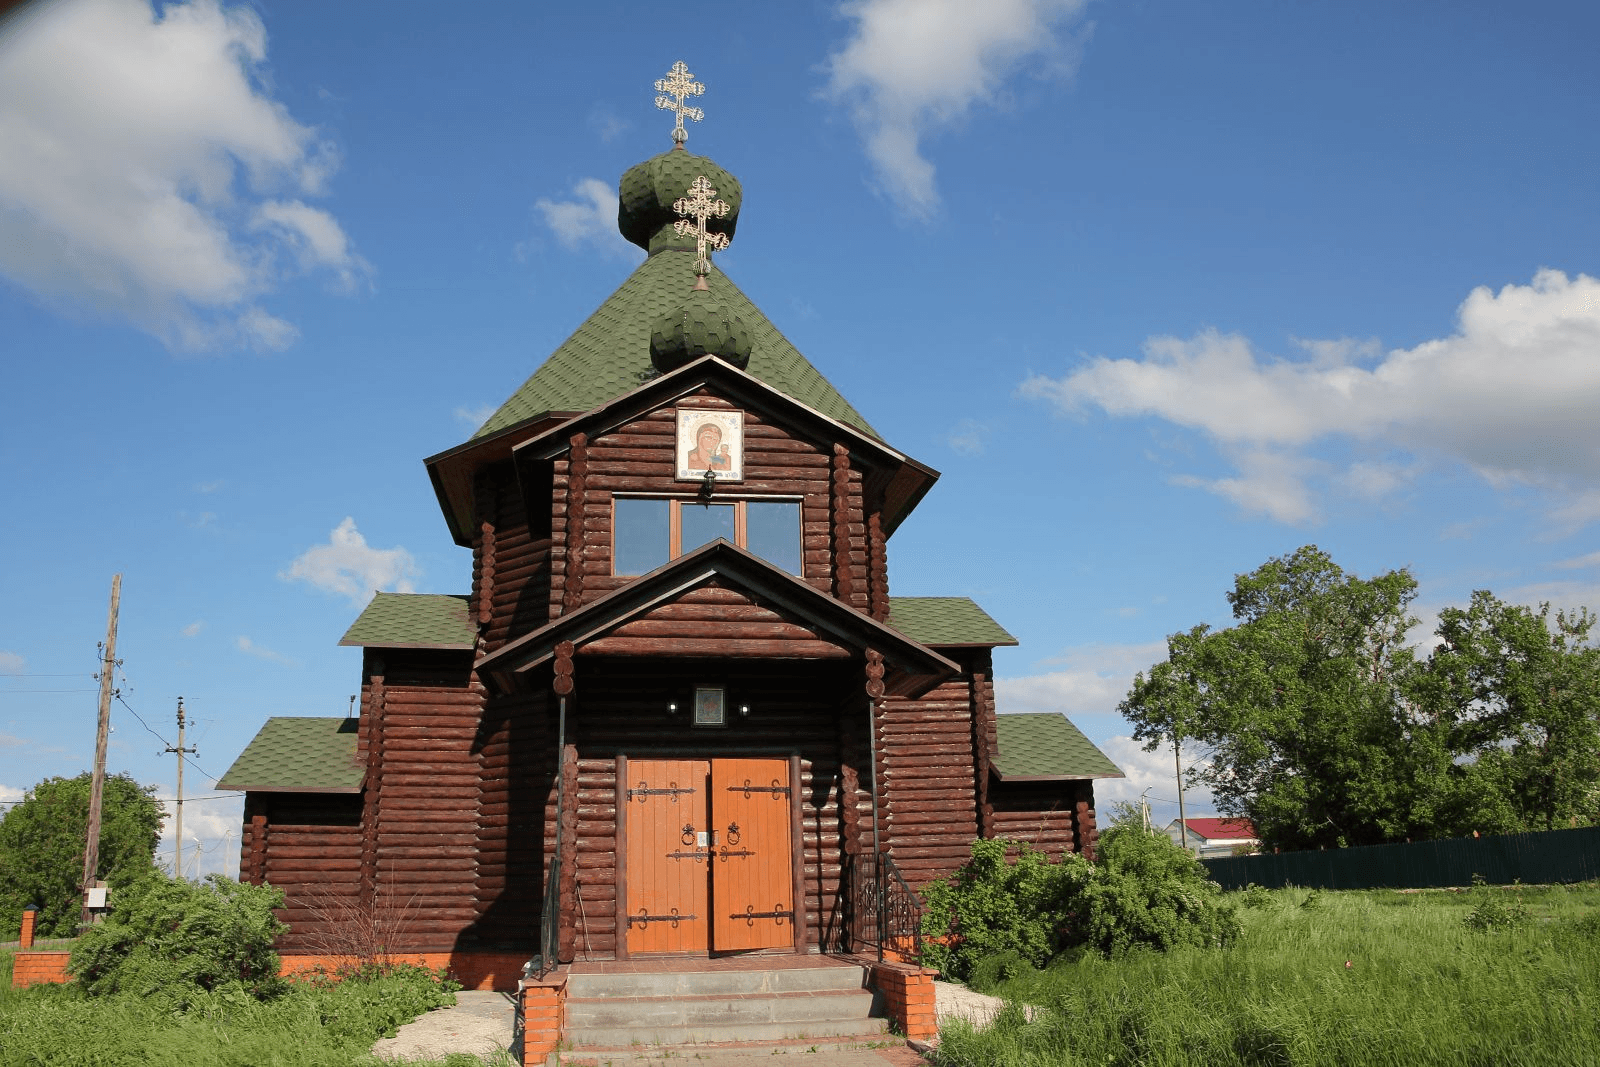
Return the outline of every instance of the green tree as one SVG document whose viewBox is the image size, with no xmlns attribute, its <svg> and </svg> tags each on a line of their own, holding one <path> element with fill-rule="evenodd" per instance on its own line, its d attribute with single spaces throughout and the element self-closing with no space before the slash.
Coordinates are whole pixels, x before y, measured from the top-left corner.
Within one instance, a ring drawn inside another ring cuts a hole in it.
<svg viewBox="0 0 1600 1067">
<path fill-rule="evenodd" d="M 38 936 L 63 937 L 76 933 L 81 906 L 79 893 L 87 831 L 91 776 L 86 772 L 74 778 L 52 777 L 38 784 L 0 820 L 0 932 L 8 939 L 17 937 L 22 909 L 30 904 L 41 908 L 35 925 Z M 125 773 L 105 777 L 102 798 L 102 823 L 97 873 L 115 890 L 125 887 L 152 870 L 162 817 L 154 786 L 142 786 Z"/>
<path fill-rule="evenodd" d="M 1205 744 L 1212 758 L 1190 775 L 1211 789 L 1222 812 L 1252 819 L 1267 846 L 1294 848 L 1369 844 L 1411 834 L 1416 793 L 1427 788 L 1449 761 L 1434 728 L 1406 714 L 1405 694 L 1417 667 L 1404 638 L 1415 621 L 1408 612 L 1417 584 L 1403 568 L 1367 580 L 1346 573 L 1316 546 L 1307 546 L 1238 577 L 1228 598 L 1238 625 L 1217 631 L 1203 625 L 1169 637 L 1167 660 L 1138 675 L 1121 708 L 1149 750 L 1177 736 Z"/>
<path fill-rule="evenodd" d="M 1590 642 L 1596 618 L 1584 608 L 1573 614 L 1507 604 L 1486 591 L 1476 591 L 1468 608 L 1450 608 L 1440 613 L 1439 642 L 1416 689 L 1419 707 L 1446 737 L 1454 758 L 1441 785 L 1435 818 L 1440 835 L 1551 829 L 1600 818 L 1600 650 Z"/>
</svg>

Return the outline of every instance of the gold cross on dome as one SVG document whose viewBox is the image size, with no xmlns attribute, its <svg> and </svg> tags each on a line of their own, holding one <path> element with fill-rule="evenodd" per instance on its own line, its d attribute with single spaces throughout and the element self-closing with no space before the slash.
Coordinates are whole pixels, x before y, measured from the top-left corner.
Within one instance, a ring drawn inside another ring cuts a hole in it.
<svg viewBox="0 0 1600 1067">
<path fill-rule="evenodd" d="M 696 273 L 702 278 L 711 270 L 707 251 L 725 249 L 731 240 L 727 234 L 708 232 L 707 219 L 726 216 L 730 209 L 726 203 L 716 198 L 717 191 L 704 175 L 699 175 L 691 185 L 686 196 L 673 203 L 674 212 L 686 217 L 673 224 L 676 234 L 681 238 L 693 232 L 697 243 Z"/>
<path fill-rule="evenodd" d="M 656 105 L 659 109 L 670 110 L 675 113 L 676 124 L 672 136 L 675 143 L 680 145 L 688 139 L 684 123 L 685 117 L 700 122 L 705 115 L 702 109 L 684 104 L 684 98 L 703 94 L 706 88 L 703 84 L 693 81 L 693 75 L 681 60 L 673 65 L 666 78 L 655 80 L 655 88 L 659 94 L 656 98 Z"/>
</svg>

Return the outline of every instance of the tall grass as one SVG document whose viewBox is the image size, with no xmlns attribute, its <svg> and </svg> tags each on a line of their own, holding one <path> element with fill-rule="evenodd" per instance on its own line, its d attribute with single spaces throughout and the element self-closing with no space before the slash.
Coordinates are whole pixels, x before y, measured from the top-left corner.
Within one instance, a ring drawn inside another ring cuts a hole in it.
<svg viewBox="0 0 1600 1067">
<path fill-rule="evenodd" d="M 1258 891 L 1244 912 L 1245 934 L 1229 949 L 1138 953 L 1114 962 L 1088 956 L 1014 979 L 998 989 L 1009 1001 L 1038 1005 L 1032 1022 L 1015 1002 L 984 1032 L 956 1023 L 944 1030 L 938 1060 L 942 1067 L 1026 1067 L 1082 1064 L 1181 1067 L 1205 1065 L 1495 1065 L 1600 1064 L 1600 886 L 1524 891 L 1529 918 L 1519 925 L 1477 931 L 1462 920 L 1508 890 L 1478 889 L 1475 894 L 1366 892 L 1309 894 L 1301 890 Z"/>
<path fill-rule="evenodd" d="M 127 995 L 89 997 L 74 984 L 14 991 L 0 986 L 0 1067 L 87 1065 L 114 1067 L 344 1067 L 354 1064 L 379 1064 L 369 1050 L 376 1039 L 448 997 L 414 975 L 354 981 L 320 987 L 296 983 L 287 994 L 263 1003 L 247 996 L 203 995 L 182 1011 L 161 1000 Z M 458 1055 L 441 1062 L 454 1066 L 481 1063 L 476 1057 Z"/>
</svg>

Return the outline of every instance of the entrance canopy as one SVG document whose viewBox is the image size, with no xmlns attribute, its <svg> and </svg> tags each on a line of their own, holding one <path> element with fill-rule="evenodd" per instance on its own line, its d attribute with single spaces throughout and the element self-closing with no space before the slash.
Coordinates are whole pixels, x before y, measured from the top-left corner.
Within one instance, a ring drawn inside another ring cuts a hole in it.
<svg viewBox="0 0 1600 1067">
<path fill-rule="evenodd" d="M 884 678 L 886 695 L 914 697 L 961 671 L 958 665 L 930 648 L 848 606 L 756 556 L 720 539 L 685 555 L 505 645 L 476 663 L 478 673 L 506 692 L 525 686 L 528 674 L 555 657 L 558 644 L 571 641 L 576 655 L 629 653 L 655 656 L 794 659 L 843 659 L 864 656 L 869 648 L 881 653 L 888 668 Z M 675 634 L 662 622 L 673 606 L 694 601 L 702 590 L 730 591 L 740 603 L 709 607 L 692 638 Z"/>
</svg>

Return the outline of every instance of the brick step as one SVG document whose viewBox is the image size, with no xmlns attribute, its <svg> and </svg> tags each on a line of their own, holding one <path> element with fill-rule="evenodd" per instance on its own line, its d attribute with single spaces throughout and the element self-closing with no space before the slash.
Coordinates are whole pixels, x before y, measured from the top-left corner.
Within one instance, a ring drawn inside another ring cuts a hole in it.
<svg viewBox="0 0 1600 1067">
<path fill-rule="evenodd" d="M 666 973 L 572 973 L 567 980 L 568 998 L 593 999 L 612 997 L 650 997 L 731 995 L 763 993 L 838 991 L 860 991 L 866 986 L 867 969 L 851 963 L 810 967 L 734 970 L 685 970 Z"/>
</svg>

